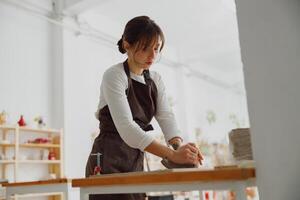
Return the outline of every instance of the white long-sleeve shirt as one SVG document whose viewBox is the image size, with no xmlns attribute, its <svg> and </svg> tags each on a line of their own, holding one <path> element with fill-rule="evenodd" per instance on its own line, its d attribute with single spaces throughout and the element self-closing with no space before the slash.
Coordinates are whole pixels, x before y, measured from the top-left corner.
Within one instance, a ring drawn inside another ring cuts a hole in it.
<svg viewBox="0 0 300 200">
<path fill-rule="evenodd" d="M 125 91 L 128 87 L 128 81 L 122 62 L 111 67 L 105 71 L 100 88 L 100 98 L 97 111 L 95 114 L 98 119 L 100 109 L 107 105 L 108 105 L 113 121 L 122 139 L 130 146 L 144 151 L 147 146 L 151 144 L 154 138 L 151 134 L 147 133 L 142 129 L 139 126 L 133 119 Z M 169 105 L 165 91 L 165 87 L 160 75 L 156 72 L 150 70 L 150 76 L 156 85 L 158 91 L 157 98 L 157 111 L 155 116 L 154 116 L 162 130 L 166 141 L 170 140 L 174 137 L 180 137 L 180 133 L 173 113 Z M 130 72 L 131 78 L 146 85 L 143 75 L 137 75 Z"/>
</svg>

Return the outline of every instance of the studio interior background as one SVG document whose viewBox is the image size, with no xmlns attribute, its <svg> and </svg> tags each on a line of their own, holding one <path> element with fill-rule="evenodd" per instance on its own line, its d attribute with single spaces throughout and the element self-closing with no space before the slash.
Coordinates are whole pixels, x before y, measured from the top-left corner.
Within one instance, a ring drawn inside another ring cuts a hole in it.
<svg viewBox="0 0 300 200">
<path fill-rule="evenodd" d="M 166 41 L 161 58 L 151 69 L 160 73 L 166 86 L 169 104 L 174 112 L 185 141 L 196 142 L 205 156 L 203 166 L 208 168 L 218 165 L 225 165 L 233 163 L 230 153 L 228 133 L 233 129 L 250 127 L 241 54 L 236 6 L 234 0 L 166 0 L 157 2 L 142 0 L 97 0 L 69 0 L 63 1 L 53 0 L 0 0 L 0 112 L 5 118 L 5 125 L 16 125 L 22 115 L 28 127 L 61 130 L 63 134 L 60 145 L 64 152 L 57 152 L 56 158 L 60 157 L 63 163 L 62 173 L 69 178 L 84 177 L 86 163 L 94 138 L 99 134 L 98 121 L 95 117 L 100 93 L 100 85 L 104 71 L 114 64 L 125 60 L 125 56 L 120 54 L 116 45 L 121 36 L 126 22 L 135 16 L 148 15 L 160 25 L 165 35 Z M 2 175 L 9 180 L 27 181 L 58 176 L 60 174 L 49 173 L 49 163 L 37 165 L 37 162 L 19 163 L 17 169 L 15 163 L 5 161 L 15 159 L 13 149 L 5 150 L 2 144 L 1 165 Z M 25 160 L 42 160 L 41 156 L 47 157 L 49 152 L 33 149 L 27 149 L 19 152 L 19 158 Z M 20 144 L 45 138 L 43 134 L 30 133 L 24 136 L 20 132 Z M 147 155 L 151 170 L 162 169 L 159 157 Z M 179 193 L 176 199 L 196 199 L 200 195 L 193 193 Z M 162 132 L 154 119 L 154 135 L 163 142 Z M 6 146 L 14 141 L 12 134 L 0 142 Z M 215 199 L 229 199 L 228 193 L 220 193 Z M 78 199 L 78 192 L 74 188 L 72 199 Z M 257 195 L 251 195 L 250 199 L 258 199 Z M 38 200 L 46 197 L 33 197 Z M 43 123 L 38 122 L 42 117 Z"/>
</svg>

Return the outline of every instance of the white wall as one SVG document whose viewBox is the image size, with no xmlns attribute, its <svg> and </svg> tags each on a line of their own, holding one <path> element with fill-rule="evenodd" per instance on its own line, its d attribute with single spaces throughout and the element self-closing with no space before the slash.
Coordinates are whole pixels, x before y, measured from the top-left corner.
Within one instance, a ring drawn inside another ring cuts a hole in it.
<svg viewBox="0 0 300 200">
<path fill-rule="evenodd" d="M 51 28 L 49 24 L 41 20 L 37 19 L 14 7 L 0 2 L 0 70 L 1 68 L 0 78 L 1 82 L 0 87 L 1 94 L 0 105 L 0 110 L 4 110 L 9 113 L 9 121 L 15 124 L 22 113 L 28 123 L 33 123 L 33 118 L 39 115 L 46 117 L 47 124 L 51 124 L 49 116 L 51 112 L 51 95 L 49 91 L 51 87 L 51 69 L 52 59 L 50 34 Z"/>
<path fill-rule="evenodd" d="M 231 129 L 245 127 L 249 127 L 248 115 L 246 98 L 243 93 L 237 93 L 233 90 L 220 87 L 209 83 L 203 80 L 196 77 L 191 74 L 188 78 L 188 87 L 186 88 L 187 105 L 189 112 L 187 113 L 188 117 L 189 125 L 191 133 L 195 133 L 195 128 L 200 128 L 202 132 L 203 139 L 211 143 L 228 143 L 228 134 Z M 215 115 L 215 122 L 210 123 L 207 119 L 208 115 L 212 111 Z M 231 118 L 235 115 L 235 119 Z M 196 135 L 191 135 L 192 138 Z"/>
<path fill-rule="evenodd" d="M 300 2 L 296 0 L 284 1 L 286 0 L 279 0 L 275 1 L 271 0 L 237 0 L 237 6 L 241 46 L 243 62 L 245 67 L 245 73 L 246 89 L 247 93 L 254 151 L 254 157 L 257 162 L 257 181 L 259 189 L 260 198 L 264 200 L 281 200 L 286 199 L 293 200 L 300 199 L 299 187 L 300 188 L 299 174 L 300 164 L 299 147 L 300 139 L 299 128 L 300 98 L 299 85 L 300 63 L 299 59 L 300 53 L 300 41 L 299 37 L 300 33 Z"/>
<path fill-rule="evenodd" d="M 34 126 L 34 117 L 41 115 L 44 117 L 48 125 L 52 124 L 50 115 L 52 107 L 51 90 L 51 68 L 51 41 L 49 38 L 51 30 L 51 26 L 43 21 L 37 19 L 9 5 L 0 3 L 0 81 L 0 111 L 5 110 L 9 115 L 9 123 L 15 124 L 18 120 L 21 114 L 23 114 L 27 123 Z M 29 164 L 20 166 L 19 180 L 29 180 L 43 178 L 48 172 L 48 168 Z M 13 173 L 8 173 L 8 177 L 11 182 L 13 179 Z M 28 174 L 27 171 L 34 169 L 35 174 Z M 12 165 L 7 167 L 12 169 Z M 14 172 L 9 170 L 7 171 Z"/>
</svg>

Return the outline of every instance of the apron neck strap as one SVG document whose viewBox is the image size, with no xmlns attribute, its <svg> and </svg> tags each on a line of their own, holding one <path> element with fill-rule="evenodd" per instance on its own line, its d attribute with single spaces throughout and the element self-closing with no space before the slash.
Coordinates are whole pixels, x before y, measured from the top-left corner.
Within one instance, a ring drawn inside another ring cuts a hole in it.
<svg viewBox="0 0 300 200">
<path fill-rule="evenodd" d="M 123 63 L 124 69 L 126 74 L 128 78 L 129 80 L 130 78 L 130 72 L 129 68 L 128 59 L 126 59 Z M 149 70 L 144 70 L 142 74 L 143 74 L 144 78 L 146 83 L 148 83 L 148 82 L 151 78 L 150 79 L 150 74 Z"/>
</svg>

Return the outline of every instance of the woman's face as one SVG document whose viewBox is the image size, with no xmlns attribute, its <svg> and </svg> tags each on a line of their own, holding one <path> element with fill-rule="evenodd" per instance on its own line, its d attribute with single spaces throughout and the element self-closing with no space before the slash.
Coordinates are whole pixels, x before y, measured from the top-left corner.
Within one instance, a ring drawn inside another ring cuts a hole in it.
<svg viewBox="0 0 300 200">
<path fill-rule="evenodd" d="M 160 39 L 153 41 L 151 45 L 143 47 L 144 48 L 137 49 L 137 45 L 128 49 L 128 57 L 137 65 L 141 68 L 144 69 L 149 69 L 151 65 L 155 62 L 160 52 L 160 48 L 162 44 L 162 43 L 161 39 Z"/>
</svg>

